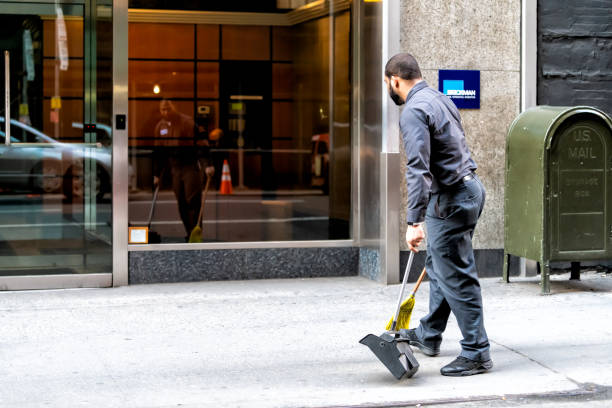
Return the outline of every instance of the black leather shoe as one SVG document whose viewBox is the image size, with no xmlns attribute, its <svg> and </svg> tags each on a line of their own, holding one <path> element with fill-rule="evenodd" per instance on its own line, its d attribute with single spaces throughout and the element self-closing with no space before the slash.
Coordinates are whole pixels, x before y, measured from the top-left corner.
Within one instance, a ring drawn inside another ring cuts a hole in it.
<svg viewBox="0 0 612 408">
<path fill-rule="evenodd" d="M 483 373 L 487 371 L 493 367 L 492 360 L 480 361 L 474 361 L 461 356 L 460 356 L 447 365 L 441 368 L 440 373 L 445 376 L 468 376 Z"/>
<path fill-rule="evenodd" d="M 415 329 L 400 329 L 400 339 L 408 342 L 411 346 L 415 346 L 424 354 L 431 357 L 436 356 L 440 353 L 439 347 L 431 347 L 424 344 L 419 338 L 416 334 Z"/>
</svg>

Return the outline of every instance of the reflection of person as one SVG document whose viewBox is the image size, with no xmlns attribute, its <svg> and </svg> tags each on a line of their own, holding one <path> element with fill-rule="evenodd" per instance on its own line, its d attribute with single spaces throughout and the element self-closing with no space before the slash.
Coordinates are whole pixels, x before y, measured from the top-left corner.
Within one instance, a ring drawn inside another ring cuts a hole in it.
<svg viewBox="0 0 612 408">
<path fill-rule="evenodd" d="M 186 230 L 186 239 L 197 224 L 201 205 L 203 182 L 201 168 L 205 166 L 205 176 L 212 176 L 214 172 L 214 166 L 210 165 L 208 148 L 206 140 L 196 143 L 194 136 L 195 123 L 191 117 L 177 111 L 171 101 L 163 99 L 160 103 L 160 112 L 162 117 L 155 128 L 156 147 L 154 157 L 154 185 L 157 186 L 160 182 L 160 177 L 164 169 L 168 168 L 171 174 L 172 186 L 176 198 L 181 219 Z"/>
<path fill-rule="evenodd" d="M 430 282 L 429 314 L 422 318 L 417 329 L 401 330 L 400 336 L 429 356 L 437 356 L 449 315 L 453 312 L 463 336 L 461 353 L 456 359 L 441 369 L 441 375 L 458 376 L 480 374 L 492 368 L 489 350 L 489 341 L 484 327 L 481 291 L 477 275 L 472 244 L 473 232 L 484 205 L 485 189 L 474 172 L 477 167 L 468 149 L 458 110 L 451 100 L 443 94 L 431 88 L 422 80 L 419 66 L 412 55 L 404 53 L 395 55 L 387 62 L 384 78 L 391 98 L 397 105 L 406 104 L 400 116 L 400 128 L 407 157 L 406 181 L 408 190 L 407 232 L 406 239 L 409 249 L 414 251 L 424 238 L 423 220 L 427 231 L 427 252 L 426 267 Z"/>
<path fill-rule="evenodd" d="M 219 128 L 216 128 L 209 132 L 209 144 L 211 149 L 223 149 L 227 148 L 223 130 Z M 223 164 L 224 159 L 229 159 L 227 152 L 220 151 L 212 152 L 211 153 L 212 165 L 216 168 L 221 169 Z M 221 172 L 219 172 L 215 175 L 213 184 L 218 188 L 220 185 Z"/>
</svg>

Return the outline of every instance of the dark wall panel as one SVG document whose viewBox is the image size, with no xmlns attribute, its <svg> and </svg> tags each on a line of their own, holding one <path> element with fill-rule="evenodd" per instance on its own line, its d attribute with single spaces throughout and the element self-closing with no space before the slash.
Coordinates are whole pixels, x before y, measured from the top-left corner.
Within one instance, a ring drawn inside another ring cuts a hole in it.
<svg viewBox="0 0 612 408">
<path fill-rule="evenodd" d="M 359 248 L 351 247 L 339 248 L 288 248 L 203 250 L 175 251 L 129 252 L 129 284 L 231 280 L 297 278 L 353 276 L 358 274 L 359 256 Z"/>
<path fill-rule="evenodd" d="M 595 106 L 612 115 L 612 0 L 538 0 L 538 104 L 562 106 L 581 105 Z"/>
</svg>

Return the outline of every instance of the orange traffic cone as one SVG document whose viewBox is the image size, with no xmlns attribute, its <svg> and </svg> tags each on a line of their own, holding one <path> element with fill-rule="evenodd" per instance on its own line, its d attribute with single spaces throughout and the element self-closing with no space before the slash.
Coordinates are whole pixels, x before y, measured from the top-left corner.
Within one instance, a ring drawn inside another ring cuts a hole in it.
<svg viewBox="0 0 612 408">
<path fill-rule="evenodd" d="M 224 159 L 222 171 L 221 184 L 219 194 L 224 195 L 229 195 L 233 193 L 232 186 L 230 171 L 229 165 L 226 159 L 225 161 Z"/>
</svg>

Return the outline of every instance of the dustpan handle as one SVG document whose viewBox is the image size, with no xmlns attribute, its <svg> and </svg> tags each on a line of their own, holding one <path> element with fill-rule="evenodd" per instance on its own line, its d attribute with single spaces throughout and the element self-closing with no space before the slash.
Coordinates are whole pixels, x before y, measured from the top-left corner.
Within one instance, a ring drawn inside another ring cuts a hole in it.
<svg viewBox="0 0 612 408">
<path fill-rule="evenodd" d="M 156 203 L 162 180 L 166 172 L 167 167 L 165 167 L 161 172 L 159 177 L 159 181 L 154 191 L 147 223 L 147 227 L 150 229 Z"/>
<path fill-rule="evenodd" d="M 409 258 L 406 267 L 399 296 L 396 310 L 391 328 L 391 331 L 395 331 L 396 325 L 400 310 L 402 300 L 404 296 L 405 287 L 407 282 L 408 275 L 412 265 L 414 257 L 414 252 L 410 250 Z"/>
<path fill-rule="evenodd" d="M 159 191 L 160 186 L 158 184 L 155 189 L 151 204 L 147 225 L 148 228 L 150 228 L 154 212 L 155 206 Z"/>
</svg>

